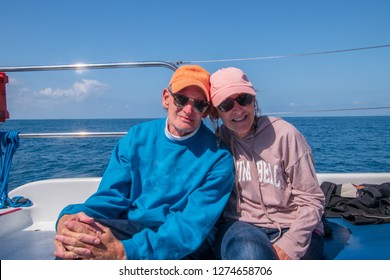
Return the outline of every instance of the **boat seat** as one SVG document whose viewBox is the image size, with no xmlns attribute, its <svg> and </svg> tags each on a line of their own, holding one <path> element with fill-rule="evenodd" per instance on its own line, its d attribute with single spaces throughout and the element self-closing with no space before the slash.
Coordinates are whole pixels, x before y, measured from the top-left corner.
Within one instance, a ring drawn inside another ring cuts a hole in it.
<svg viewBox="0 0 390 280">
<path fill-rule="evenodd" d="M 333 230 L 331 237 L 325 238 L 324 258 L 328 260 L 390 260 L 390 250 L 386 249 L 390 247 L 389 231 L 390 233 L 390 223 L 365 225 L 354 225 L 340 218 L 327 218 L 328 224 Z"/>
</svg>

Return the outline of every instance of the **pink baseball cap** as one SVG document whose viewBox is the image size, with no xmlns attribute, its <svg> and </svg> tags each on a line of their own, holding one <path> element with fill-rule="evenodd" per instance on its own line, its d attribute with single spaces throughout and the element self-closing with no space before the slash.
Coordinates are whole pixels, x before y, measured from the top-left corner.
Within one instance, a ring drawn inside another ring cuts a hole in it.
<svg viewBox="0 0 390 280">
<path fill-rule="evenodd" d="M 218 106 L 227 98 L 232 95 L 239 93 L 248 93 L 256 96 L 256 92 L 243 71 L 237 68 L 233 67 L 224 68 L 217 71 L 210 76 L 210 85 L 211 101 L 214 106 Z"/>
</svg>

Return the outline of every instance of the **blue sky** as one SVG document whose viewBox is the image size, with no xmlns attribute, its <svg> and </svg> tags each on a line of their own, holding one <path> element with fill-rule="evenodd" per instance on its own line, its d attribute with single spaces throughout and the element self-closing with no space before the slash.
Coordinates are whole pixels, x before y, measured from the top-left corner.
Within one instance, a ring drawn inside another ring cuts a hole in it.
<svg viewBox="0 0 390 280">
<path fill-rule="evenodd" d="M 359 51 L 273 59 L 207 62 L 213 60 L 263 57 L 349 49 L 390 44 L 390 1 L 385 0 L 365 1 L 360 0 L 294 1 L 281 0 L 265 1 L 213 1 L 209 0 L 185 1 L 150 1 L 105 1 L 93 0 L 44 1 L 16 0 L 1 2 L 0 67 L 86 63 L 105 63 L 160 60 L 196 62 L 212 72 L 224 67 L 233 66 L 242 68 L 258 91 L 258 101 L 263 113 L 299 112 L 298 116 L 319 115 L 390 115 L 390 109 L 315 113 L 309 111 L 348 108 L 390 107 L 390 47 Z M 8 110 L 12 119 L 71 118 L 152 118 L 166 116 L 161 104 L 161 91 L 168 84 L 172 71 L 166 68 L 108 69 L 81 71 L 58 71 L 7 73 L 10 81 L 7 87 Z"/>
</svg>

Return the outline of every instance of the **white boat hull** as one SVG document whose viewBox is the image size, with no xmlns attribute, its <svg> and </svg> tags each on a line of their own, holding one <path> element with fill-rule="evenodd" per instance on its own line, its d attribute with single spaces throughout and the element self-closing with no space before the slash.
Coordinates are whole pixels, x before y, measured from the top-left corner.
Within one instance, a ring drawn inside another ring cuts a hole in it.
<svg viewBox="0 0 390 280">
<path fill-rule="evenodd" d="M 59 213 L 66 205 L 84 202 L 90 195 L 96 191 L 100 182 L 101 178 L 69 178 L 67 179 L 54 179 L 38 181 L 26 184 L 10 192 L 9 197 L 21 196 L 28 198 L 34 203 L 31 207 L 21 208 L 9 208 L 0 210 L 0 259 L 14 259 L 18 260 L 35 259 L 43 260 L 46 259 L 53 259 L 54 246 L 53 242 L 55 233 L 55 223 Z M 319 183 L 328 181 L 339 184 L 344 183 L 349 183 L 360 184 L 364 183 L 373 184 L 379 184 L 385 182 L 390 182 L 390 173 L 322 173 L 317 175 Z"/>
</svg>

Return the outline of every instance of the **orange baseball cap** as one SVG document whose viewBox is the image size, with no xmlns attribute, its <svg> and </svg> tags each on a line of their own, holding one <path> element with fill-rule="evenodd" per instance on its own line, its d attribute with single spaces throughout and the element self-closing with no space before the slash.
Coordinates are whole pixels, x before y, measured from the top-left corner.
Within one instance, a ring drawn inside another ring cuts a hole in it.
<svg viewBox="0 0 390 280">
<path fill-rule="evenodd" d="M 208 101 L 210 101 L 210 81 L 209 83 L 210 73 L 200 66 L 196 65 L 183 65 L 176 70 L 173 75 L 170 81 L 169 85 L 173 93 L 176 93 L 185 88 L 189 86 L 196 86 L 202 89 Z"/>
</svg>

